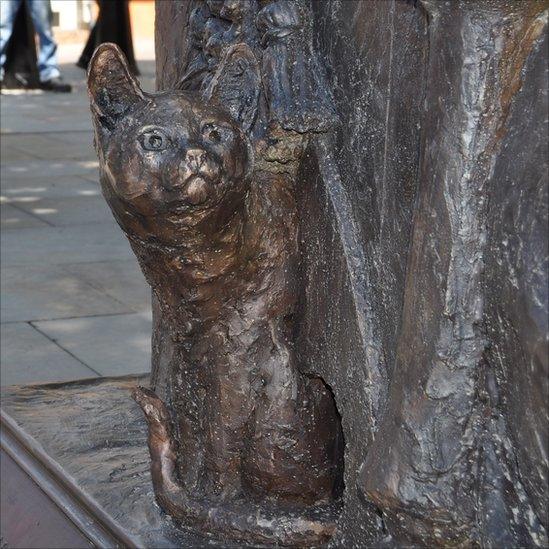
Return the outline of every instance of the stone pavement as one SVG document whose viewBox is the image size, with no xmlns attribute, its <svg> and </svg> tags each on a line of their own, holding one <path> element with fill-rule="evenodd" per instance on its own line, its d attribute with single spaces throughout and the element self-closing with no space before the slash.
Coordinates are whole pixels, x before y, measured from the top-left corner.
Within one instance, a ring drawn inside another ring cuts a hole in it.
<svg viewBox="0 0 549 549">
<path fill-rule="evenodd" d="M 0 381 L 2 385 L 50 381 L 62 381 L 88 377 L 147 372 L 150 368 L 150 293 L 128 244 L 101 196 L 83 71 L 75 67 L 73 62 L 61 65 L 64 77 L 76 86 L 73 94 L 45 94 L 2 95 L 0 100 L 1 116 L 0 164 L 1 202 L 1 340 Z M 142 86 L 147 90 L 154 90 L 154 61 L 139 61 Z"/>
</svg>

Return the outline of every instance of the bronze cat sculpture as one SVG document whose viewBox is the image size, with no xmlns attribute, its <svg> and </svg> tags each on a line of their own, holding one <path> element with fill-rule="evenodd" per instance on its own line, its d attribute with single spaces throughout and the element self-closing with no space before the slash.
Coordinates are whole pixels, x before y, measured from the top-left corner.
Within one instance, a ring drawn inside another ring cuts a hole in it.
<svg viewBox="0 0 549 549">
<path fill-rule="evenodd" d="M 292 171 L 299 146 L 279 149 L 281 157 L 266 163 L 266 139 L 252 143 L 251 128 L 257 112 L 260 82 L 258 68 L 250 49 L 240 44 L 229 51 L 210 85 L 207 101 L 190 92 L 174 91 L 155 94 L 144 93 L 130 73 L 122 53 L 115 45 L 105 44 L 98 48 L 91 62 L 88 81 L 103 194 L 125 234 L 158 301 L 173 349 L 163 399 L 150 389 L 136 388 L 134 396 L 148 419 L 152 477 L 156 497 L 162 509 L 188 526 L 236 540 L 262 544 L 307 545 L 325 542 L 335 530 L 332 510 L 342 487 L 342 439 L 340 422 L 332 394 L 321 379 L 301 373 L 293 347 L 294 315 L 299 290 L 297 224 Z M 245 92 L 224 94 L 223 86 L 236 67 L 244 70 Z"/>
</svg>

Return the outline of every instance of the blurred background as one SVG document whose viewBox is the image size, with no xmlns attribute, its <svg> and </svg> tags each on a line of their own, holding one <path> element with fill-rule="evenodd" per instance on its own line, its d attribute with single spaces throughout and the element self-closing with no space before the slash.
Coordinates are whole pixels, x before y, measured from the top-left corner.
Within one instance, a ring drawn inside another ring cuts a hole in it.
<svg viewBox="0 0 549 549">
<path fill-rule="evenodd" d="M 1 89 L 0 115 L 1 327 L 0 383 L 4 385 L 78 379 L 82 378 L 146 372 L 150 370 L 150 336 L 151 330 L 150 293 L 128 244 L 101 196 L 85 80 L 85 71 L 77 66 L 99 13 L 98 3 L 91 0 L 51 0 L 51 20 L 61 76 L 72 88 L 71 93 L 56 93 L 38 88 Z M 154 0 L 128 0 L 126 4 L 131 28 L 131 43 L 143 90 L 154 91 Z M 104 0 L 102 4 L 121 4 L 121 0 Z M 6 10 L 6 0 L 0 0 L 0 10 Z"/>
<path fill-rule="evenodd" d="M 50 0 L 52 13 L 52 27 L 59 46 L 60 63 L 70 65 L 76 63 L 84 47 L 94 23 L 97 19 L 99 8 L 98 3 L 94 0 Z M 154 0 L 127 0 L 128 9 L 135 56 L 138 61 L 145 62 L 140 68 L 144 74 L 148 74 L 147 69 L 153 68 L 152 72 L 154 73 L 154 19 L 155 15 Z M 107 2 L 120 2 L 120 0 L 107 0 Z"/>
</svg>

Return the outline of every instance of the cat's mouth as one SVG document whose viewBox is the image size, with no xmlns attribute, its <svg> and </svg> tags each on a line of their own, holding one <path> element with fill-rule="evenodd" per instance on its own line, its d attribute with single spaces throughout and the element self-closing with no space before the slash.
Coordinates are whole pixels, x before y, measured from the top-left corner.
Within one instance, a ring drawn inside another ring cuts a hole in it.
<svg viewBox="0 0 549 549">
<path fill-rule="evenodd" d="M 176 209 L 185 209 L 191 206 L 200 206 L 206 202 L 214 192 L 214 183 L 209 177 L 204 174 L 198 173 L 200 174 L 194 174 L 188 177 L 175 186 L 178 192 L 178 201 L 182 201 L 181 205 Z"/>
<path fill-rule="evenodd" d="M 196 206 L 202 204 L 208 200 L 213 190 L 211 182 L 206 178 L 200 175 L 196 175 L 189 178 L 185 184 L 184 191 L 185 198 L 191 205 Z"/>
</svg>

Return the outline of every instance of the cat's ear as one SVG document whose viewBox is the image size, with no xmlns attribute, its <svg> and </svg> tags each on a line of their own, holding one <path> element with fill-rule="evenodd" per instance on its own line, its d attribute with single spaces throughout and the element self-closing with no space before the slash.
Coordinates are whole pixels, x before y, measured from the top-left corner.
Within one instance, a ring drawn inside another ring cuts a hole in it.
<svg viewBox="0 0 549 549">
<path fill-rule="evenodd" d="M 255 120 L 258 108 L 261 80 L 259 64 L 251 49 L 245 44 L 240 43 L 229 48 L 223 57 L 215 74 L 205 92 L 205 99 L 211 103 L 218 105 L 228 111 L 232 116 L 246 132 L 250 130 Z"/>
<path fill-rule="evenodd" d="M 96 48 L 88 67 L 88 88 L 93 115 L 105 129 L 112 130 L 118 120 L 132 105 L 144 99 L 144 95 L 137 81 L 130 72 L 125 56 L 117 45 L 110 43 L 105 43 Z"/>
</svg>

